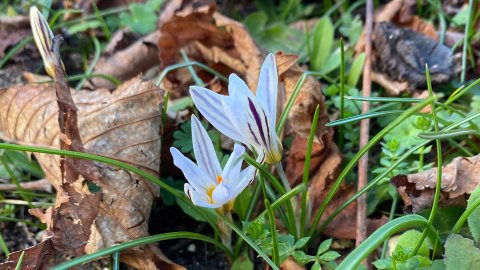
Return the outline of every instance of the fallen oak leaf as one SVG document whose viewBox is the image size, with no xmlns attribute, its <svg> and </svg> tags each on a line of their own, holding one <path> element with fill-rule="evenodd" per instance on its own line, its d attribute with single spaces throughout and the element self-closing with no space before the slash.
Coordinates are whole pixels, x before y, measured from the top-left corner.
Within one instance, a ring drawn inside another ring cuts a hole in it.
<svg viewBox="0 0 480 270">
<path fill-rule="evenodd" d="M 123 84 L 112 93 L 106 89 L 72 92 L 73 99 L 78 107 L 80 134 L 87 152 L 110 156 L 139 165 L 151 172 L 158 172 L 160 157 L 160 125 L 161 113 L 159 109 L 163 104 L 163 93 L 157 86 L 147 82 L 142 82 L 138 77 Z M 148 221 L 153 200 L 158 196 L 158 187 L 130 172 L 95 162 L 104 180 L 100 190 L 103 194 L 99 209 L 99 214 L 95 221 L 86 250 L 89 253 L 113 245 L 148 235 Z M 5 139 L 23 144 L 30 144 L 58 147 L 59 128 L 56 122 L 57 110 L 54 86 L 47 84 L 27 85 L 0 90 L 0 104 L 5 110 L 0 111 L 0 131 Z M 142 247 L 131 253 L 122 254 L 122 260 L 138 268 L 155 269 L 155 262 L 165 264 L 162 269 L 180 269 L 177 265 L 169 263 L 168 259 L 159 256 L 157 250 L 152 247 Z M 35 154 L 48 178 L 56 189 L 61 186 L 58 156 Z M 75 189 L 85 194 L 90 194 L 85 181 L 75 184 Z"/>
<path fill-rule="evenodd" d="M 442 168 L 442 179 L 440 205 L 444 206 L 451 205 L 456 205 L 465 206 L 469 195 L 480 183 L 480 155 L 470 157 L 458 157 L 453 159 L 451 163 Z M 405 204 L 405 212 L 416 213 L 424 209 L 428 209 L 432 206 L 437 178 L 437 168 L 433 168 L 423 172 L 407 175 L 398 175 L 392 178 L 391 182 L 397 189 Z"/>
</svg>

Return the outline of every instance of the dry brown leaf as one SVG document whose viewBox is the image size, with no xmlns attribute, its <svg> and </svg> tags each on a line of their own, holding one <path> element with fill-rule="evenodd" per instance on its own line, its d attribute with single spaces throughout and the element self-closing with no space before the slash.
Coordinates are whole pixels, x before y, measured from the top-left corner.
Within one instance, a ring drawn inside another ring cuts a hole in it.
<svg viewBox="0 0 480 270">
<path fill-rule="evenodd" d="M 386 21 L 391 22 L 401 27 L 409 29 L 423 34 L 437 41 L 438 40 L 438 36 L 434 27 L 432 23 L 427 22 L 420 17 L 415 15 L 414 9 L 416 8 L 416 0 L 393 0 L 388 3 L 377 11 L 374 17 L 374 22 L 377 23 Z M 365 32 L 362 33 L 355 47 L 356 53 L 365 51 Z"/>
<path fill-rule="evenodd" d="M 470 193 L 480 184 L 480 155 L 470 157 L 458 157 L 453 159 L 451 163 L 442 168 L 442 180 L 440 205 L 465 205 Z M 424 209 L 428 209 L 432 207 L 437 177 L 437 167 L 420 173 L 406 175 L 399 175 L 392 178 L 391 181 L 396 187 L 404 202 L 406 211 L 415 213 Z"/>
<path fill-rule="evenodd" d="M 306 268 L 297 263 L 292 257 L 288 257 L 285 261 L 281 263 L 280 268 L 282 270 L 305 270 Z"/>
<path fill-rule="evenodd" d="M 7 49 L 15 45 L 31 34 L 29 20 L 28 16 L 16 16 L 12 17 L 2 16 L 0 18 L 0 58 L 3 58 Z"/>
<path fill-rule="evenodd" d="M 121 41 L 126 35 L 120 36 L 123 31 L 119 31 L 108 45 L 109 49 L 99 60 L 95 67 L 93 72 L 96 73 L 109 75 L 121 81 L 127 80 L 143 72 L 144 72 L 158 63 L 157 57 L 158 51 L 156 45 L 159 35 L 158 31 L 140 39 L 129 46 L 125 46 L 125 44 L 120 45 Z M 108 80 L 98 77 L 90 79 L 95 88 L 103 88 L 114 89 L 115 85 Z"/>
<path fill-rule="evenodd" d="M 19 259 L 23 252 L 25 252 L 22 265 L 22 270 L 43 270 L 50 269 L 55 265 L 49 260 L 52 258 L 55 251 L 52 242 L 50 238 L 49 238 L 36 245 L 24 250 L 11 253 L 8 257 L 6 261 L 0 264 L 0 269 L 9 270 L 16 269 L 17 263 Z"/>
<path fill-rule="evenodd" d="M 161 112 L 159 108 L 163 105 L 163 95 L 161 90 L 153 84 L 135 78 L 125 83 L 112 93 L 105 89 L 101 89 L 94 92 L 88 91 L 73 92 L 73 97 L 79 111 L 79 124 L 80 134 L 87 152 L 105 155 L 129 162 L 153 173 L 157 172 L 159 167 L 160 143 L 159 137 Z M 100 185 L 102 197 L 94 224 L 89 235 L 88 244 L 84 251 L 88 253 L 140 237 L 148 235 L 148 220 L 153 199 L 158 196 L 158 187 L 136 175 L 127 171 L 100 163 L 95 163 L 103 181 Z M 0 106 L 7 109 L 0 111 L 0 130 L 4 139 L 24 144 L 58 147 L 60 134 L 57 122 L 57 108 L 54 87 L 45 84 L 36 86 L 28 85 L 0 90 Z M 147 247 L 133 249 L 133 253 L 122 255 L 122 260 L 137 268 L 146 269 L 154 269 L 158 258 L 155 251 Z M 81 207 L 89 207 L 100 193 L 91 193 L 83 179 L 72 184 L 68 194 L 79 193 L 77 198 L 62 195 L 60 191 L 57 196 L 57 203 L 72 200 Z M 58 191 L 62 187 L 58 156 L 39 154 L 35 154 L 47 176 Z M 62 210 L 67 217 L 78 210 L 67 204 L 66 209 Z M 55 230 L 65 230 L 65 228 L 51 228 Z M 180 269 L 172 264 L 173 269 Z M 89 219 L 93 217 L 81 217 Z"/>
</svg>

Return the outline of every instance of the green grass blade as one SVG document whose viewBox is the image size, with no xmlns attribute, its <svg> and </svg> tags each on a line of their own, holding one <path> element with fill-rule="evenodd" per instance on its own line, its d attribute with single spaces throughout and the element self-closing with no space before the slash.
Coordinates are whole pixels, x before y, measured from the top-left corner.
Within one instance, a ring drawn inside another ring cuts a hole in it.
<svg viewBox="0 0 480 270">
<path fill-rule="evenodd" d="M 440 198 L 441 191 L 442 173 L 442 156 L 441 139 L 435 139 L 437 156 L 437 178 L 433 203 L 431 211 L 428 220 L 428 226 L 432 225 L 436 215 Z M 431 111 L 433 120 L 434 128 L 434 132 L 439 133 L 439 126 L 436 113 L 436 108 L 434 100 L 432 100 L 430 106 L 431 104 Z M 416 255 L 426 237 L 428 232 L 427 228 L 425 228 L 413 251 L 410 256 Z M 432 88 L 431 83 L 429 69 L 426 63 L 426 76 L 428 93 L 430 98 L 434 97 Z"/>
<path fill-rule="evenodd" d="M 311 155 L 313 147 L 313 143 L 315 136 L 317 128 L 318 121 L 320 109 L 319 105 L 317 105 L 312 122 L 305 158 L 304 169 L 303 175 L 302 182 L 304 186 L 308 187 L 309 174 L 310 170 L 310 165 Z M 305 237 L 307 210 L 307 196 L 308 188 L 303 192 L 302 191 L 301 206 L 300 229 L 300 238 Z"/>
<path fill-rule="evenodd" d="M 25 251 L 22 251 L 22 252 L 15 268 L 15 270 L 21 270 L 22 268 L 23 261 L 24 259 Z"/>
<path fill-rule="evenodd" d="M 270 231 L 272 239 L 272 259 L 275 264 L 275 265 L 279 265 L 279 253 L 277 237 L 276 221 L 274 213 L 272 208 L 268 199 L 265 199 L 264 203 L 268 214 L 268 216 L 270 227 Z"/>
<path fill-rule="evenodd" d="M 216 240 L 198 233 L 186 232 L 170 232 L 141 238 L 137 239 L 117 245 L 98 251 L 94 253 L 81 256 L 53 267 L 52 270 L 65 270 L 70 269 L 75 266 L 91 261 L 100 257 L 108 255 L 130 248 L 162 241 L 177 239 L 188 239 L 197 240 L 209 243 L 221 249 L 227 253 L 227 254 L 231 255 L 230 250 L 223 245 L 223 244 Z"/>
<path fill-rule="evenodd" d="M 447 131 L 433 132 L 423 133 L 419 133 L 417 136 L 424 139 L 430 139 L 432 140 L 437 139 L 441 140 L 444 139 L 448 139 L 454 137 L 469 135 L 480 135 L 480 131 L 479 130 L 467 129 L 453 129 L 455 130 Z"/>
<path fill-rule="evenodd" d="M 428 233 L 428 236 L 432 243 L 437 243 L 439 239 L 434 229 L 427 221 L 424 217 L 417 215 L 407 215 L 391 221 L 381 227 L 374 232 L 362 243 L 349 254 L 345 258 L 336 269 L 339 270 L 353 270 L 367 257 L 372 253 L 389 237 L 404 230 L 415 227 L 423 228 L 424 227 Z"/>
<path fill-rule="evenodd" d="M 396 114 L 400 114 L 404 112 L 403 110 L 392 110 L 390 111 L 370 112 L 368 113 L 357 115 L 350 117 L 333 121 L 326 124 L 326 126 L 337 126 L 359 121 L 364 119 L 373 118 L 381 116 Z"/>
</svg>

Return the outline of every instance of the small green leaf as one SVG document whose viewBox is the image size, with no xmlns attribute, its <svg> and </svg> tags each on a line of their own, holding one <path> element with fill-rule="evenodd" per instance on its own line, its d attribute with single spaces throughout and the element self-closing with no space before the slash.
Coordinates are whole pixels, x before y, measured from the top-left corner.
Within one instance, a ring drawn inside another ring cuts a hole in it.
<svg viewBox="0 0 480 270">
<path fill-rule="evenodd" d="M 293 248 L 296 250 L 296 249 L 300 249 L 304 247 L 307 243 L 309 241 L 310 237 L 304 237 L 296 241 Z"/>
<path fill-rule="evenodd" d="M 254 269 L 254 265 L 253 264 L 248 257 L 248 256 L 241 255 L 234 261 L 231 267 L 231 270 L 252 270 Z"/>
<path fill-rule="evenodd" d="M 319 262 L 317 260 L 312 266 L 311 270 L 321 270 L 322 268 Z"/>
<path fill-rule="evenodd" d="M 332 239 L 326 239 L 328 240 L 324 240 L 319 246 L 317 252 L 317 256 L 324 253 L 329 250 L 330 247 L 332 242 Z"/>
<path fill-rule="evenodd" d="M 326 61 L 332 50 L 334 35 L 334 28 L 332 23 L 329 17 L 322 17 L 316 24 L 313 30 L 313 34 L 312 53 L 310 59 L 310 65 L 313 70 L 320 71 Z"/>
<path fill-rule="evenodd" d="M 351 86 L 356 86 L 361 75 L 363 71 L 363 67 L 365 59 L 365 53 L 360 54 L 354 58 L 347 80 L 347 84 Z"/>
<path fill-rule="evenodd" d="M 327 252 L 319 256 L 321 257 L 318 257 L 322 260 L 327 261 L 331 261 L 336 259 L 341 256 L 338 252 L 334 251 L 327 251 Z"/>
<path fill-rule="evenodd" d="M 454 234 L 450 237 L 449 237 L 445 245 L 445 262 L 447 270 L 466 269 L 480 269 L 480 249 L 476 248 L 473 241 L 469 239 L 463 237 L 459 235 Z"/>
<path fill-rule="evenodd" d="M 244 22 L 244 26 L 245 25 L 252 35 L 256 35 L 263 30 L 266 23 L 268 19 L 268 16 L 263 12 L 253 12 L 245 18 Z"/>
<path fill-rule="evenodd" d="M 143 5 L 135 3 L 130 5 L 130 13 L 121 13 L 120 18 L 123 24 L 129 27 L 134 32 L 144 35 L 154 31 L 157 27 L 157 16 L 154 9 L 153 9 L 147 5 Z M 151 5 L 153 6 L 156 4 L 154 3 Z"/>
<path fill-rule="evenodd" d="M 99 20 L 93 20 L 89 21 L 85 21 L 77 24 L 75 24 L 68 28 L 68 30 L 67 30 L 70 35 L 74 35 L 78 33 L 83 32 L 90 29 L 94 29 L 100 27 L 101 23 Z"/>
<path fill-rule="evenodd" d="M 314 261 L 316 258 L 312 256 L 308 257 L 307 256 L 303 251 L 294 251 L 292 255 L 296 262 L 297 262 L 302 265 L 304 265 L 309 262 Z"/>
<path fill-rule="evenodd" d="M 320 70 L 320 73 L 325 74 L 327 74 L 336 69 L 340 66 L 340 60 L 341 62 L 340 55 L 340 50 L 335 50 L 334 52 L 330 54 L 326 61 L 322 66 Z"/>
<path fill-rule="evenodd" d="M 398 247 L 401 247 L 405 249 L 414 249 L 417 243 L 417 240 L 421 238 L 422 233 L 418 231 L 414 230 L 410 230 L 405 232 L 400 236 L 395 249 Z M 417 254 L 425 257 L 429 257 L 429 247 L 427 241 L 428 240 L 424 240 L 419 249 Z"/>
<path fill-rule="evenodd" d="M 468 218 L 468 225 L 475 241 L 478 243 L 480 239 L 480 208 L 477 207 Z M 468 200 L 467 208 L 468 207 L 470 207 L 475 201 L 480 200 L 480 187 L 477 187 L 471 194 Z"/>
<path fill-rule="evenodd" d="M 378 269 L 392 269 L 392 264 L 391 257 L 387 257 L 389 258 L 381 259 L 377 260 L 373 262 L 373 265 Z"/>
</svg>

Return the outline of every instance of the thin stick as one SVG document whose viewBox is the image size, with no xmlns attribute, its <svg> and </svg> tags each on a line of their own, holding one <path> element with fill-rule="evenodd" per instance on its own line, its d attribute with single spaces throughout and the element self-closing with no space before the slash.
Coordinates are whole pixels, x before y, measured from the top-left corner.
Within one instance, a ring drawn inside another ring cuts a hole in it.
<svg viewBox="0 0 480 270">
<path fill-rule="evenodd" d="M 26 190 L 43 191 L 48 192 L 52 192 L 52 186 L 48 180 L 46 179 L 43 179 L 39 180 L 19 183 L 21 188 L 25 189 Z M 13 191 L 18 189 L 18 186 L 15 184 L 0 184 L 0 191 L 4 192 L 5 191 Z"/>
<path fill-rule="evenodd" d="M 372 43 L 373 8 L 372 0 L 366 0 L 366 13 L 365 34 L 366 44 L 365 51 L 366 57 L 363 72 L 363 82 L 362 86 L 363 90 L 363 97 L 370 97 L 371 89 L 371 65 Z M 367 229 L 366 223 L 367 217 L 367 200 L 366 193 L 357 199 L 357 215 L 356 238 L 356 246 L 358 246 L 366 239 Z M 368 181 L 368 152 L 359 160 L 358 179 L 358 185 L 357 190 L 362 190 L 366 185 Z M 359 146 L 361 150 L 368 142 L 369 138 L 369 119 L 365 119 L 361 121 L 360 132 L 360 137 Z M 362 102 L 362 113 L 368 112 L 370 108 L 370 103 L 366 102 Z"/>
</svg>

